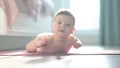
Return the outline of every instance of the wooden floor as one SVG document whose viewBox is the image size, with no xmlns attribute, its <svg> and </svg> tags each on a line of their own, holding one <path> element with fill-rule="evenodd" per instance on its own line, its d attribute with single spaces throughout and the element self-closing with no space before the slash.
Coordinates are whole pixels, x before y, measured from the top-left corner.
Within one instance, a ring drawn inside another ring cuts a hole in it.
<svg viewBox="0 0 120 68">
<path fill-rule="evenodd" d="M 0 68 L 120 68 L 120 59 L 119 50 L 105 50 L 103 48 L 99 47 L 91 47 L 87 46 L 89 47 L 84 47 L 80 49 L 76 50 L 71 50 L 71 52 L 70 53 L 65 55 L 66 54 L 52 54 L 47 55 L 43 54 L 45 55 L 36 54 L 32 55 L 33 54 L 29 55 L 22 55 L 22 52 L 16 51 L 16 54 L 15 51 L 9 52 L 0 53 L 1 57 L 0 55 Z M 115 54 L 111 54 L 114 53 L 117 52 L 119 52 Z M 16 55 L 17 52 L 20 55 Z M 105 55 L 103 52 L 106 52 L 106 53 Z M 102 52 L 101 53 L 101 54 L 98 53 Z M 5 55 L 8 54 L 10 55 Z M 109 51 L 107 52 L 105 51 Z"/>
<path fill-rule="evenodd" d="M 53 68 L 120 68 L 120 56 L 118 55 L 108 55 L 110 56 L 106 55 L 78 55 L 80 56 L 74 55 L 71 55 L 67 56 L 0 56 L 0 67 L 3 68 L 50 68 L 48 67 Z"/>
</svg>

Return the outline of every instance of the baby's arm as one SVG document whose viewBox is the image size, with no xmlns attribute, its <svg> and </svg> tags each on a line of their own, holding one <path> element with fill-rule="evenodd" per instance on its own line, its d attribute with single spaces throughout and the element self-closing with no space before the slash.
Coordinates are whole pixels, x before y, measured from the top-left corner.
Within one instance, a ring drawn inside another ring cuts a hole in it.
<svg viewBox="0 0 120 68">
<path fill-rule="evenodd" d="M 43 36 L 37 36 L 37 37 L 28 43 L 26 47 L 26 51 L 29 52 L 36 52 L 38 47 L 39 48 L 42 46 L 48 45 L 46 44 L 47 42 L 46 36 L 41 37 Z"/>
<path fill-rule="evenodd" d="M 75 38 L 75 43 L 73 44 L 74 48 L 78 48 L 81 47 L 82 43 L 78 38 Z"/>
<path fill-rule="evenodd" d="M 70 36 L 73 38 L 74 42 L 73 44 L 74 48 L 78 48 L 81 47 L 82 43 L 78 38 L 73 35 Z"/>
</svg>

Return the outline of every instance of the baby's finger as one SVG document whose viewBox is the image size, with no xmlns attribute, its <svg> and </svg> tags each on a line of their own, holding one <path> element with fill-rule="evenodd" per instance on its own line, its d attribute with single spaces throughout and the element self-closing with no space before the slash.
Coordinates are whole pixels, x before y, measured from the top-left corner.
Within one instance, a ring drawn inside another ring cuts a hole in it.
<svg viewBox="0 0 120 68">
<path fill-rule="evenodd" d="M 48 42 L 48 37 L 44 36 L 46 37 L 38 38 L 40 39 L 36 40 L 36 45 L 37 47 L 46 46 Z"/>
<path fill-rule="evenodd" d="M 44 42 L 47 44 L 50 40 L 51 42 L 51 37 L 48 36 L 44 38 Z"/>
<path fill-rule="evenodd" d="M 81 44 L 77 43 L 75 43 L 72 45 L 76 48 L 77 48 L 81 47 Z"/>
</svg>

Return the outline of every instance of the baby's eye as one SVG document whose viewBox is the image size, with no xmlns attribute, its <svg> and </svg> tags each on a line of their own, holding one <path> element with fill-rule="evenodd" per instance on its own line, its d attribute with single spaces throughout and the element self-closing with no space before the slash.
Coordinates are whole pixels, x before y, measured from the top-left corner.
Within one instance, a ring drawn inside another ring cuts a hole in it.
<svg viewBox="0 0 120 68">
<path fill-rule="evenodd" d="M 70 24 L 66 24 L 66 26 L 70 26 Z"/>
<path fill-rule="evenodd" d="M 58 22 L 58 24 L 61 24 L 61 22 Z"/>
</svg>

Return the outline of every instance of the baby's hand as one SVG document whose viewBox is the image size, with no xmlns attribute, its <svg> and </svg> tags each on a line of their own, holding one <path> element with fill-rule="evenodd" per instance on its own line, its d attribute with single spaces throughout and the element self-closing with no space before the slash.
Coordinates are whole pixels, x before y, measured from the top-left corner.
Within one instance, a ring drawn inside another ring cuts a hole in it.
<svg viewBox="0 0 120 68">
<path fill-rule="evenodd" d="M 82 44 L 80 40 L 76 38 L 74 41 L 74 45 L 73 43 L 74 48 L 78 48 L 81 47 Z"/>
<path fill-rule="evenodd" d="M 37 38 L 34 42 L 36 46 L 37 47 L 46 46 L 48 44 L 49 38 L 50 37 L 39 37 L 41 38 Z"/>
</svg>

